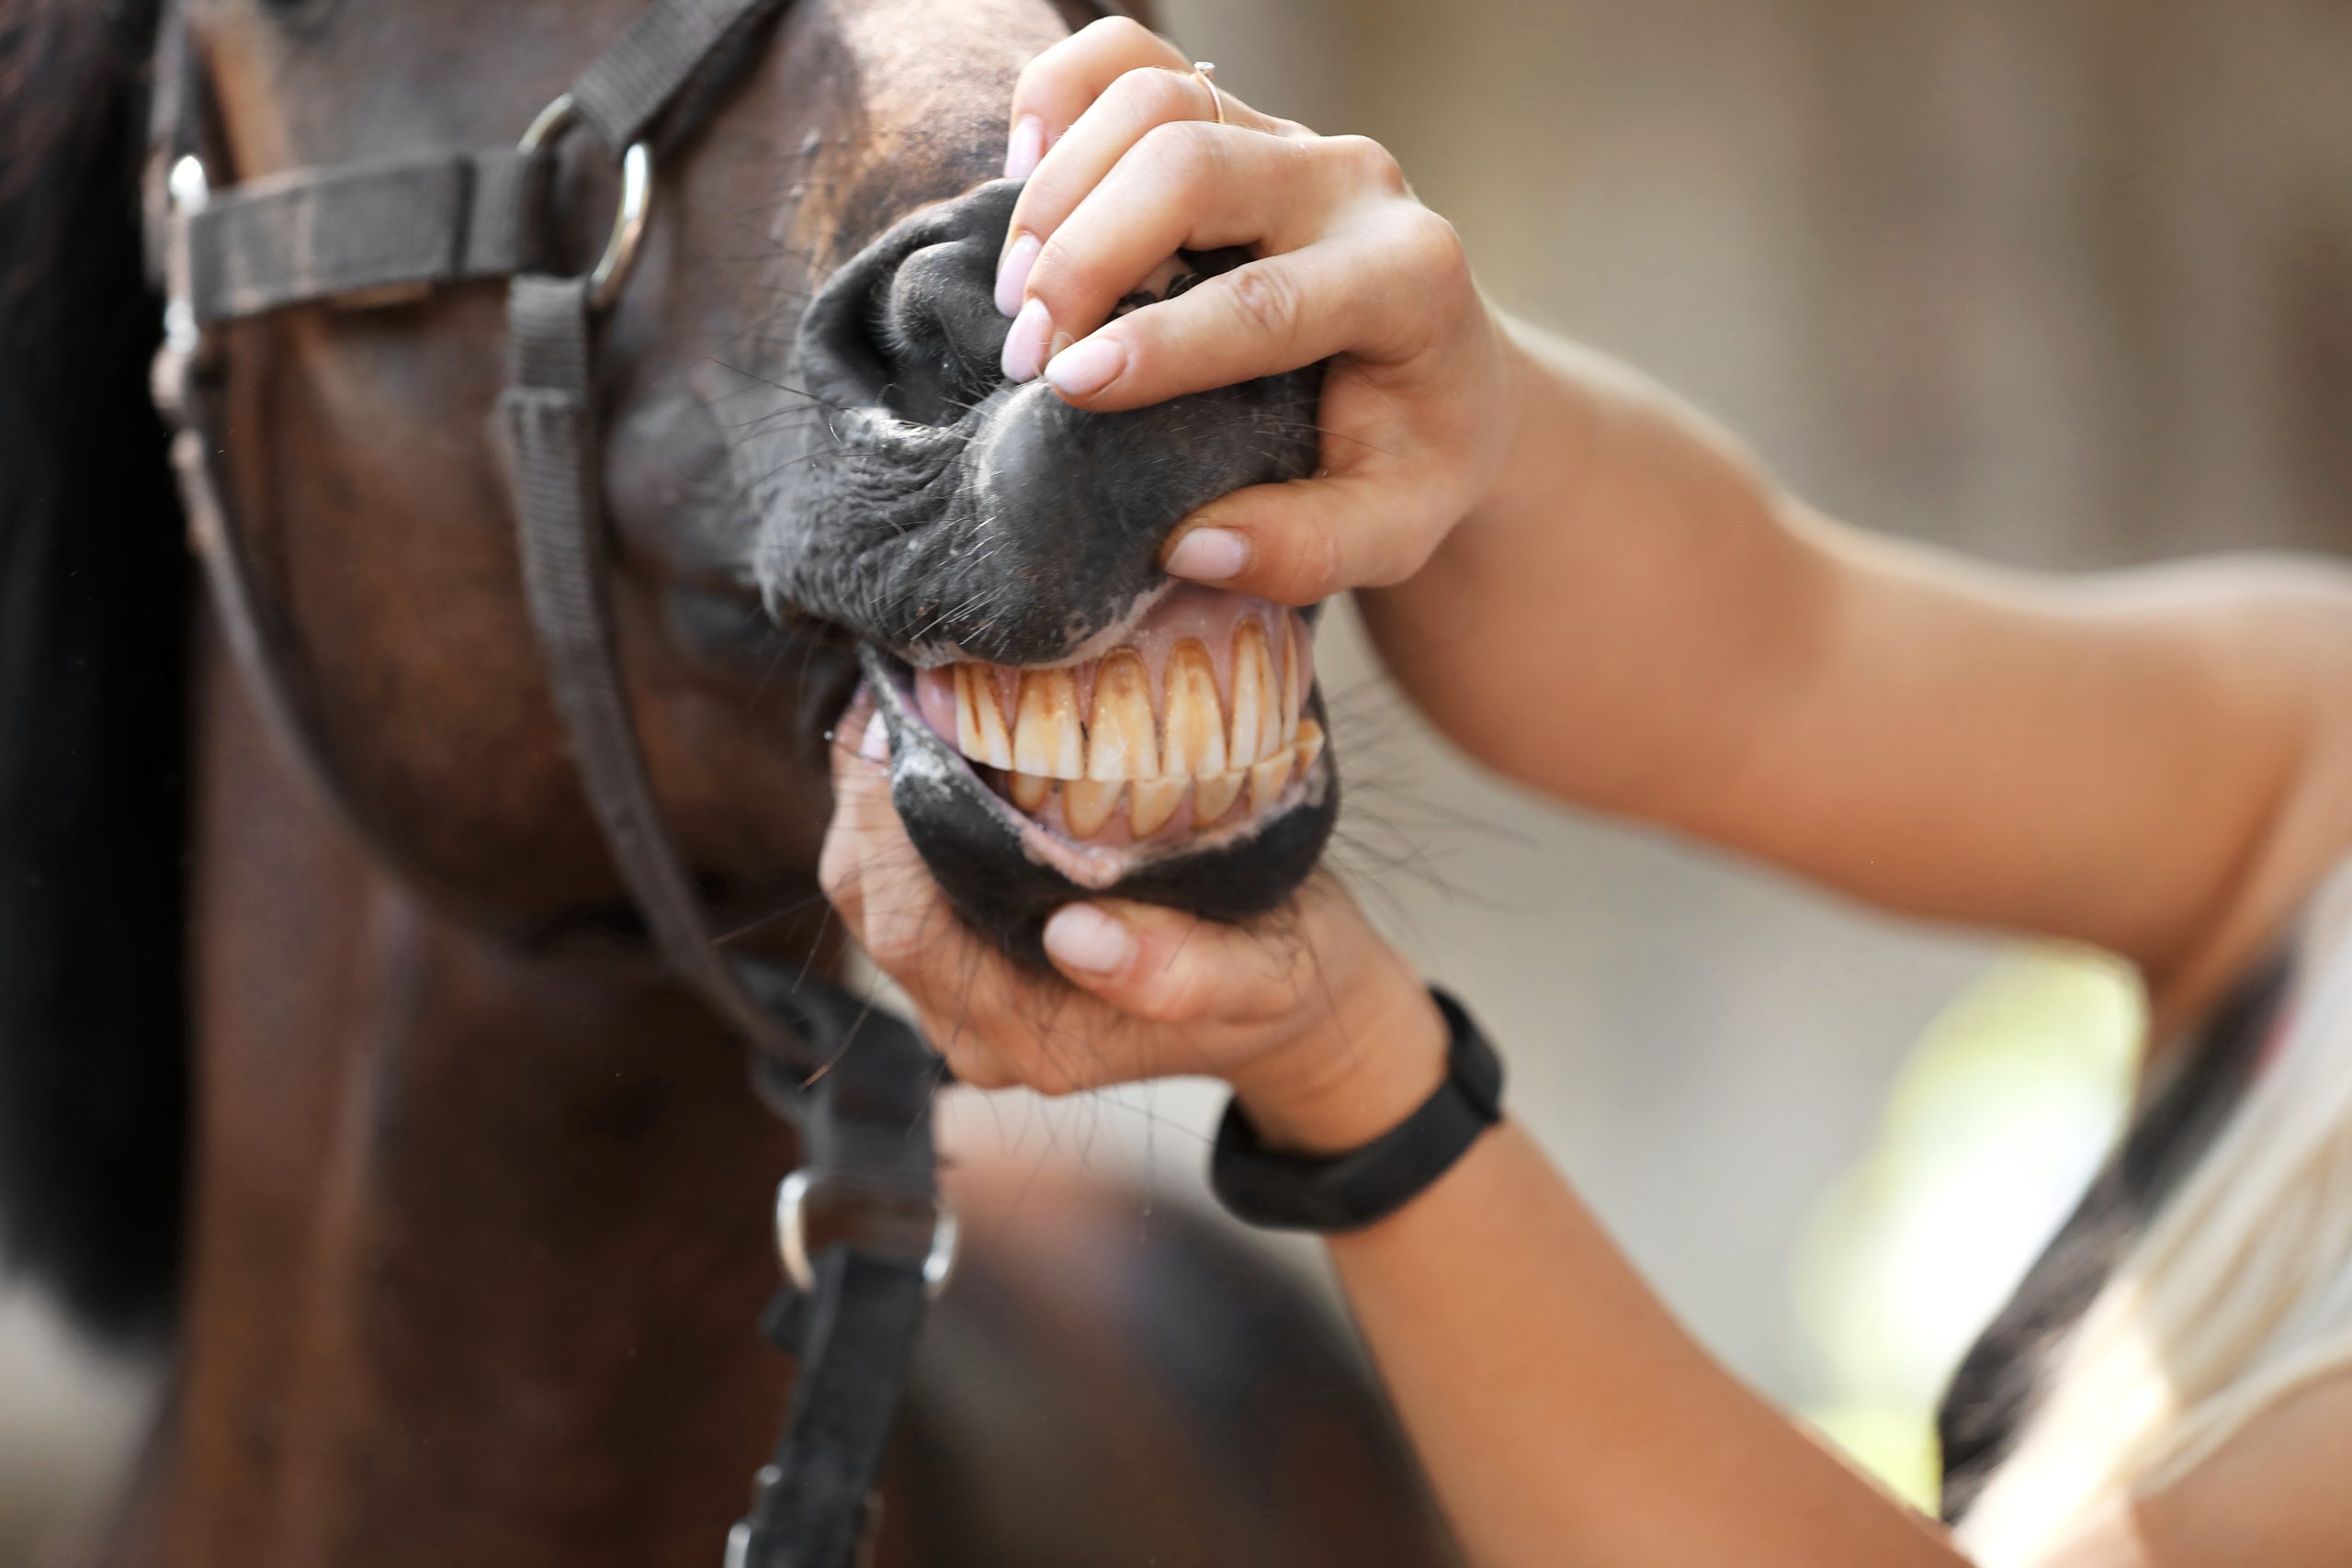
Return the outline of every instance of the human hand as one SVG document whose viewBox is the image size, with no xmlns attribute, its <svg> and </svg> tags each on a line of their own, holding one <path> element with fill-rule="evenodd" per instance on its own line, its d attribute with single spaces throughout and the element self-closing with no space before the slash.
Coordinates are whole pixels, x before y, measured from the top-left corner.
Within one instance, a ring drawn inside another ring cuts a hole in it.
<svg viewBox="0 0 2352 1568">
<path fill-rule="evenodd" d="M 1411 575 L 1494 483 L 1515 429 L 1521 356 L 1476 285 L 1455 231 L 1416 200 L 1391 154 L 1365 137 L 1325 137 L 1210 91 L 1175 48 L 1128 18 L 1099 20 L 1041 54 L 1025 69 L 1015 94 L 1006 174 L 1028 177 L 1011 220 L 996 290 L 999 308 L 1015 320 L 1003 353 L 1009 378 L 1044 378 L 1070 403 L 1093 411 L 1126 410 L 1334 358 L 1322 397 L 1323 465 L 1312 479 L 1241 490 L 1201 508 L 1172 536 L 1163 558 L 1170 573 L 1299 605 L 1354 586 L 1385 586 Z M 1177 250 L 1250 246 L 1256 260 L 1113 321 L 1115 305 Z"/>
<path fill-rule="evenodd" d="M 869 956 L 909 993 L 925 1033 L 963 1082 L 986 1089 L 1021 1084 L 1052 1096 L 1160 1076 L 1206 1075 L 1229 1082 L 1266 1141 L 1308 1153 L 1354 1148 L 1404 1120 L 1443 1079 L 1446 1048 L 1444 1023 L 1411 967 L 1373 931 L 1351 899 L 1326 875 L 1312 881 L 1284 910 L 1248 927 L 1220 924 L 1156 906 L 1109 899 L 1064 906 L 1046 925 L 1045 945 L 1057 976 L 1021 968 L 955 916 L 906 835 L 889 798 L 885 728 L 861 697 L 838 732 L 864 739 L 834 748 L 835 808 L 819 868 L 825 893 Z"/>
</svg>

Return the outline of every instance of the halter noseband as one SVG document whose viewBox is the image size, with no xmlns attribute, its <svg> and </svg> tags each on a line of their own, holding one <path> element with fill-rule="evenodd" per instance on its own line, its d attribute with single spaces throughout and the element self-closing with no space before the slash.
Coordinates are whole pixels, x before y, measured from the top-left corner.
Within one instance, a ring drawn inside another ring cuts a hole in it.
<svg viewBox="0 0 2352 1568">
<path fill-rule="evenodd" d="M 770 1335 L 800 1357 L 782 1438 L 728 1545 L 728 1568 L 851 1568 L 863 1551 L 876 1510 L 869 1504 L 926 1303 L 953 1264 L 956 1224 L 939 1198 L 929 1108 L 944 1067 L 910 1027 L 832 987 L 718 947 L 691 874 L 661 818 L 621 677 L 607 585 L 595 378 L 598 321 L 625 286 L 652 203 L 654 146 L 682 142 L 786 0 L 658 0 L 508 147 L 460 149 L 290 172 L 215 190 L 204 163 L 203 80 L 179 6 L 168 6 L 160 27 L 145 202 L 151 265 L 168 300 L 153 381 L 187 512 L 232 645 L 280 738 L 321 776 L 300 694 L 286 685 L 287 634 L 265 616 L 225 473 L 225 353 L 213 327 L 300 304 L 357 309 L 474 280 L 509 279 L 508 380 L 499 401 L 530 616 L 583 786 L 616 864 L 664 961 L 751 1044 L 755 1088 L 802 1130 L 805 1164 L 779 1190 L 778 1246 L 792 1281 L 767 1315 Z M 609 243 L 592 272 L 573 277 L 548 273 L 546 214 L 557 143 L 574 130 L 591 133 L 620 160 L 621 195 Z M 811 1256 L 803 1215 L 820 1195 L 848 1201 L 851 1236 Z"/>
</svg>

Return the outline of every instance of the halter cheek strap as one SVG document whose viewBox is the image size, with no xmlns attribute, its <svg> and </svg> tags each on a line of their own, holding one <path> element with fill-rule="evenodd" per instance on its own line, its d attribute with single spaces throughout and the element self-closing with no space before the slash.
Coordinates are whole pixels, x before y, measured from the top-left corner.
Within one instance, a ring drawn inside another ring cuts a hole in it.
<svg viewBox="0 0 2352 1568">
<path fill-rule="evenodd" d="M 225 483 L 224 360 L 213 326 L 297 305 L 361 308 L 458 283 L 510 276 L 508 383 L 499 403 L 530 616 L 584 789 L 619 872 L 665 962 L 752 1046 L 756 1087 L 800 1126 L 807 1162 L 779 1195 L 779 1247 L 794 1276 L 771 1329 L 801 1360 L 783 1438 L 729 1545 L 728 1568 L 852 1568 L 870 1530 L 873 1494 L 926 1303 L 952 1259 L 954 1224 L 938 1197 L 930 1105 L 944 1068 L 912 1029 L 830 987 L 724 951 L 656 803 L 620 670 L 608 589 L 596 369 L 599 318 L 624 283 L 651 196 L 652 148 L 682 142 L 786 0 L 658 0 L 536 120 L 516 147 L 442 152 L 277 175 L 215 193 L 205 177 L 203 85 L 179 6 L 167 8 L 160 39 L 147 197 L 151 259 L 167 296 L 166 338 L 154 372 L 158 405 L 175 426 L 174 462 L 232 640 L 283 737 L 311 763 L 303 695 L 280 677 L 293 666 L 290 634 L 268 622 Z M 544 217 L 557 141 L 576 130 L 594 135 L 623 161 L 623 200 L 605 258 L 590 275 L 548 273 Z M 830 1203 L 852 1238 L 811 1253 L 806 1214 Z"/>
</svg>

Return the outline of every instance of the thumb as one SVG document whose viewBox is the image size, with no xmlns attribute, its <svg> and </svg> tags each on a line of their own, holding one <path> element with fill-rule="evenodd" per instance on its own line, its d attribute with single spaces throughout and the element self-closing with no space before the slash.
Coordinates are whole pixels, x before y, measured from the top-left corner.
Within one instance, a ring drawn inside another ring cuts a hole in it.
<svg viewBox="0 0 2352 1568">
<path fill-rule="evenodd" d="M 1315 971 L 1316 958 L 1299 932 L 1288 928 L 1279 933 L 1216 922 L 1158 906 L 1113 899 L 1066 905 L 1047 919 L 1043 944 L 1055 967 L 1074 985 L 1133 1016 L 1169 1023 L 1232 1023 L 1271 1020 L 1296 1008 Z"/>
<path fill-rule="evenodd" d="M 1188 517 L 1163 549 L 1162 565 L 1171 576 L 1246 592 L 1294 606 L 1308 604 L 1354 587 L 1389 585 L 1410 576 L 1422 566 L 1453 521 L 1444 499 L 1426 486 L 1399 486 L 1396 473 L 1376 468 L 1247 488 L 1212 502 Z"/>
</svg>

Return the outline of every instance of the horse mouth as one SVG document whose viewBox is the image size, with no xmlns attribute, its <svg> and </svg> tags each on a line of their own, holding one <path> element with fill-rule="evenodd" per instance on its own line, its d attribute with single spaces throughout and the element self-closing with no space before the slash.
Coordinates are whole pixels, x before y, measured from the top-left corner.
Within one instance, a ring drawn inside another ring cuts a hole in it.
<svg viewBox="0 0 2352 1568">
<path fill-rule="evenodd" d="M 1130 626 L 1096 640 L 1087 656 L 1057 665 L 1023 667 L 964 660 L 920 669 L 867 647 L 866 675 L 891 737 L 894 791 L 912 782 L 980 804 L 1028 861 L 1084 891 L 1109 891 L 1151 869 L 1220 851 L 1242 851 L 1279 822 L 1329 805 L 1333 786 L 1314 676 L 1311 625 L 1300 613 L 1251 596 L 1177 584 Z"/>
</svg>

